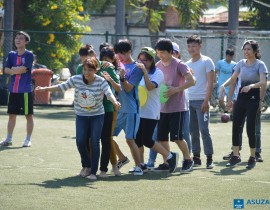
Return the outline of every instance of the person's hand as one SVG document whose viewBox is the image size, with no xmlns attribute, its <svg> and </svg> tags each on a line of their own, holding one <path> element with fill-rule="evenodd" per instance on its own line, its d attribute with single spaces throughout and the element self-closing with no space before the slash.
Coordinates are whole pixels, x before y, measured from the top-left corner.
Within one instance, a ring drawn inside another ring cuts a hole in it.
<svg viewBox="0 0 270 210">
<path fill-rule="evenodd" d="M 204 113 L 208 112 L 210 107 L 209 101 L 204 100 L 204 101 L 201 106 L 201 111 Z"/>
<path fill-rule="evenodd" d="M 137 62 L 136 65 L 136 66 L 142 70 L 144 74 L 147 74 L 147 71 L 144 64 L 142 63 Z"/>
<path fill-rule="evenodd" d="M 113 102 L 114 109 L 117 113 L 121 107 L 121 104 L 117 101 L 116 100 L 114 104 Z"/>
<path fill-rule="evenodd" d="M 39 92 L 43 91 L 46 91 L 46 87 L 37 86 L 35 89 L 35 91 L 41 91 Z"/>
<path fill-rule="evenodd" d="M 102 68 L 114 67 L 113 64 L 107 61 L 102 61 L 101 69 Z"/>
<path fill-rule="evenodd" d="M 251 87 L 249 84 L 248 86 L 244 86 L 241 90 L 240 92 L 242 93 L 246 93 L 250 91 Z"/>
<path fill-rule="evenodd" d="M 120 71 L 119 76 L 120 74 L 120 78 L 124 78 L 126 73 L 125 74 L 125 69 L 122 69 L 121 67 Z"/>
<path fill-rule="evenodd" d="M 178 88 L 176 87 L 168 86 L 167 90 L 164 94 L 164 97 L 168 98 L 177 93 L 178 93 Z"/>
<path fill-rule="evenodd" d="M 100 73 L 107 81 L 111 82 L 112 80 L 111 76 L 106 72 L 100 72 Z"/>
<path fill-rule="evenodd" d="M 226 104 L 226 109 L 230 112 L 232 112 L 233 108 L 233 101 L 232 100 L 228 100 L 228 102 Z"/>
</svg>

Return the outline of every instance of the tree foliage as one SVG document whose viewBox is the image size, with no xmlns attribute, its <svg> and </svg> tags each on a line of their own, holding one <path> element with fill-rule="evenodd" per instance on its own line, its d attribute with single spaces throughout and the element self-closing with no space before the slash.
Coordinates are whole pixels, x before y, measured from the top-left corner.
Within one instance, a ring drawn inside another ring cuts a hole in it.
<svg viewBox="0 0 270 210">
<path fill-rule="evenodd" d="M 242 5 L 250 7 L 249 8 L 251 12 L 252 10 L 252 12 L 249 18 L 252 25 L 254 25 L 256 29 L 263 30 L 270 30 L 270 25 L 268 21 L 265 21 L 270 19 L 270 4 L 269 0 L 260 0 L 256 1 L 252 0 L 243 0 Z"/>
</svg>

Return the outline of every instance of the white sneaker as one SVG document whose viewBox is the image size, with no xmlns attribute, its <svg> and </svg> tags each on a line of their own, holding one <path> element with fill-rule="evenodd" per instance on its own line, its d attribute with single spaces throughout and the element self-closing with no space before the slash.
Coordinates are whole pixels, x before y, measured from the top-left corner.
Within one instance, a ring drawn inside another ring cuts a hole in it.
<svg viewBox="0 0 270 210">
<path fill-rule="evenodd" d="M 137 166 L 133 169 L 135 169 L 133 173 L 135 175 L 140 175 L 138 176 L 143 175 L 143 170 L 141 169 L 142 168 Z"/>
<path fill-rule="evenodd" d="M 97 180 L 97 179 L 96 175 L 92 174 L 88 175 L 90 176 L 86 176 L 87 179 L 93 180 Z"/>
<path fill-rule="evenodd" d="M 22 146 L 23 147 L 31 147 L 31 140 L 28 140 L 26 138 Z"/>
<path fill-rule="evenodd" d="M 12 145 L 12 140 L 4 139 L 0 142 L 1 147 L 2 146 L 8 146 Z"/>
</svg>

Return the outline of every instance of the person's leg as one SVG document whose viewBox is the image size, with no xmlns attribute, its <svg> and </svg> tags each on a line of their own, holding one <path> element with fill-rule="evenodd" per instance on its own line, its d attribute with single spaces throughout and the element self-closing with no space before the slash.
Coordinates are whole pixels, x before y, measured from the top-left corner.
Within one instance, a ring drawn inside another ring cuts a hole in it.
<svg viewBox="0 0 270 210">
<path fill-rule="evenodd" d="M 108 170 L 108 166 L 110 157 L 111 145 L 110 139 L 111 135 L 112 123 L 113 117 L 113 113 L 111 112 L 105 112 L 104 118 L 104 122 L 102 130 L 101 138 L 102 152 L 101 151 L 100 166 L 101 176 L 105 177 Z"/>
<path fill-rule="evenodd" d="M 90 126 L 90 130 L 91 146 L 92 150 L 91 167 L 91 174 L 89 178 L 95 179 L 95 176 L 97 172 L 98 168 L 99 159 L 100 155 L 100 140 L 103 126 L 104 120 L 104 115 L 98 115 L 94 116 L 91 116 L 89 122 Z M 108 158 L 109 160 L 109 155 Z"/>
<path fill-rule="evenodd" d="M 78 174 L 84 177 L 89 175 L 91 164 L 89 153 L 89 130 L 90 130 L 89 123 L 89 118 L 84 116 L 80 116 L 76 115 L 76 143 L 79 154 L 80 154 L 82 167 L 84 169 Z M 87 171 L 83 170 L 86 169 L 87 169 Z"/>
<path fill-rule="evenodd" d="M 141 162 L 144 163 L 144 142 L 142 141 L 146 140 L 143 138 L 145 138 L 144 134 L 145 130 L 144 130 L 147 125 L 146 119 L 144 118 L 140 118 L 140 123 L 138 131 L 136 137 L 135 141 L 139 149 L 140 157 Z"/>
<path fill-rule="evenodd" d="M 256 153 L 261 153 L 261 112 L 259 111 L 257 116 L 256 125 Z"/>
<path fill-rule="evenodd" d="M 27 131 L 27 137 L 25 137 L 30 139 L 28 140 L 30 140 L 33 130 L 34 126 L 33 115 L 31 114 L 29 115 L 27 115 L 25 116 L 27 121 L 26 129 Z"/>
<path fill-rule="evenodd" d="M 16 123 L 16 115 L 14 114 L 9 114 L 9 118 L 7 126 L 7 139 L 11 139 L 12 141 L 12 137 L 13 133 Z"/>
<path fill-rule="evenodd" d="M 170 151 L 169 140 L 169 135 L 171 123 L 170 120 L 170 113 L 161 113 L 160 116 L 160 120 L 158 122 L 158 138 L 159 142 L 162 146 L 164 148 L 168 151 Z M 164 162 L 166 162 L 166 159 L 163 159 Z"/>
<path fill-rule="evenodd" d="M 184 112 L 186 113 L 184 124 L 183 136 L 188 146 L 190 154 L 192 149 L 192 148 L 190 136 L 190 112 L 188 111 Z"/>
<path fill-rule="evenodd" d="M 147 162 L 147 166 L 151 168 L 154 168 L 154 164 L 156 160 L 157 154 L 157 152 L 152 149 L 150 149 L 149 152 L 149 157 Z M 158 142 L 158 125 L 156 125 L 152 138 L 155 142 Z"/>
</svg>

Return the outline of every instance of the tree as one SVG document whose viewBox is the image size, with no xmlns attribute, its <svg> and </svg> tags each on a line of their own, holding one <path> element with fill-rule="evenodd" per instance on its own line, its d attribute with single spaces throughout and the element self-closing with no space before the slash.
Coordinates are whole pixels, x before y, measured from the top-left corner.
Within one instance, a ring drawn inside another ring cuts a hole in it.
<svg viewBox="0 0 270 210">
<path fill-rule="evenodd" d="M 256 29 L 263 30 L 269 30 L 270 28 L 270 26 L 267 20 L 269 20 L 270 18 L 270 5 L 269 0 L 247 0 L 243 0 L 242 5 L 247 6 L 248 6 L 251 12 L 249 17 L 248 17 L 250 22 L 254 25 Z"/>
</svg>

